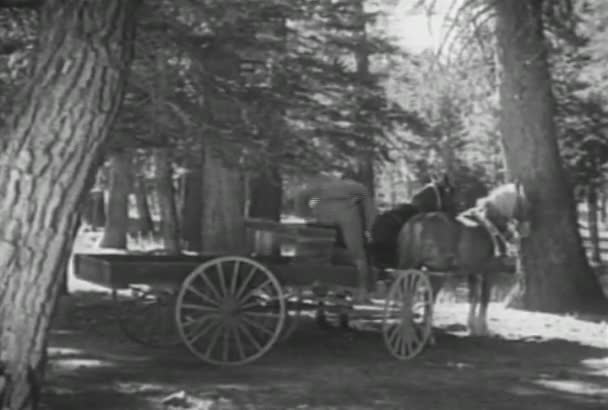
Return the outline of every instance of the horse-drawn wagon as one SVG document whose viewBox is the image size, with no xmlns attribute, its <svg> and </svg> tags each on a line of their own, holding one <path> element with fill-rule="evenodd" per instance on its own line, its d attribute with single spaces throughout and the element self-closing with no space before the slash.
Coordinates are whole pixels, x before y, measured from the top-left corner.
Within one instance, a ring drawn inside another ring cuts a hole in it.
<svg viewBox="0 0 608 410">
<path fill-rule="evenodd" d="M 318 292 L 304 298 L 303 290 L 331 288 L 353 293 L 357 285 L 357 269 L 348 258 L 336 258 L 336 231 L 325 227 L 259 221 L 249 221 L 250 249 L 243 255 L 168 255 L 152 254 L 128 255 L 86 254 L 76 255 L 74 272 L 77 277 L 111 289 L 118 308 L 118 318 L 124 333 L 132 339 L 145 345 L 168 346 L 182 343 L 203 362 L 219 365 L 245 364 L 263 356 L 279 340 L 289 334 L 301 309 L 316 306 L 323 295 Z M 491 233 L 473 212 L 467 224 L 448 214 L 451 192 L 432 182 L 415 195 L 420 205 L 412 211 L 411 206 L 403 209 L 407 216 L 401 219 L 387 212 L 385 220 L 396 226 L 399 262 L 393 265 L 409 269 L 389 269 L 373 267 L 378 283 L 388 284 L 388 292 L 372 306 L 356 306 L 351 302 L 348 307 L 359 316 L 364 313 L 378 319 L 385 344 L 389 352 L 398 359 L 409 359 L 421 352 L 430 339 L 434 298 L 441 286 L 430 282 L 448 275 L 463 275 L 469 278 L 469 326 L 473 332 L 485 333 L 490 289 L 488 273 L 514 271 L 514 265 L 495 257 L 497 246 Z M 492 192 L 486 199 L 493 201 L 495 214 L 489 216 L 500 231 L 506 232 L 511 221 L 526 227 L 529 223 L 529 203 L 520 185 L 509 184 Z"/>
<path fill-rule="evenodd" d="M 356 287 L 356 269 L 352 264 L 331 261 L 335 232 L 326 228 L 255 221 L 249 224 L 252 246 L 247 255 L 79 254 L 74 256 L 74 271 L 76 277 L 111 289 L 117 309 L 117 316 L 122 330 L 131 339 L 144 345 L 166 347 L 182 343 L 197 357 L 205 362 L 217 365 L 235 365 L 249 363 L 261 357 L 292 329 L 301 309 L 317 307 L 318 297 L 304 297 L 303 290 L 324 286 L 347 291 Z M 385 344 L 391 354 L 399 359 L 410 359 L 422 350 L 430 337 L 433 301 L 431 286 L 426 274 L 416 270 L 380 272 L 378 278 L 390 284 L 386 300 L 377 300 L 374 307 L 365 307 L 378 319 Z"/>
</svg>

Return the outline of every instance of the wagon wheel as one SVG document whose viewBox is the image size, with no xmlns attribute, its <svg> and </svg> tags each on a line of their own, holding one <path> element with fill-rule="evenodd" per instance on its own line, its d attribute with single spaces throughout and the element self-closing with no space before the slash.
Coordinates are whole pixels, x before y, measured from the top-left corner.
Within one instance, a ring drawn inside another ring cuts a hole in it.
<svg viewBox="0 0 608 410">
<path fill-rule="evenodd" d="M 426 273 L 416 270 L 407 270 L 399 273 L 389 290 L 385 304 L 382 326 L 383 339 L 390 353 L 398 359 L 403 360 L 413 358 L 422 351 L 430 337 L 432 328 L 433 294 L 430 281 Z"/>
<path fill-rule="evenodd" d="M 216 258 L 205 263 L 190 274 L 184 281 L 179 292 L 176 305 L 175 315 L 178 331 L 182 340 L 192 353 L 205 362 L 217 365 L 239 365 L 254 361 L 266 353 L 279 338 L 286 317 L 286 305 L 281 286 L 273 274 L 265 267 L 252 259 L 234 256 Z"/>
<path fill-rule="evenodd" d="M 292 288 L 286 296 L 286 313 L 284 325 L 280 336 L 278 342 L 283 342 L 290 338 L 298 327 L 301 319 L 301 315 L 302 311 L 301 307 L 302 299 L 302 288 Z"/>
<path fill-rule="evenodd" d="M 136 287 L 131 287 L 132 297 L 122 298 L 114 291 L 113 297 L 117 310 L 117 317 L 119 326 L 124 335 L 132 341 L 146 346 L 163 348 L 176 346 L 181 342 L 175 326 L 174 315 L 176 292 L 169 289 L 147 289 Z"/>
</svg>

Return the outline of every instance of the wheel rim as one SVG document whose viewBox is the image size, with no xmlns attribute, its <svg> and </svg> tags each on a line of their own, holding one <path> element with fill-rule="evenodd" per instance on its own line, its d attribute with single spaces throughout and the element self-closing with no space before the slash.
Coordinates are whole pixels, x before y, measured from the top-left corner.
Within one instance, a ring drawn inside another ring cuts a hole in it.
<svg viewBox="0 0 608 410">
<path fill-rule="evenodd" d="M 156 289 L 144 290 L 132 287 L 133 296 L 124 301 L 114 292 L 114 301 L 117 307 L 117 319 L 123 334 L 133 341 L 146 346 L 163 348 L 177 346 L 180 342 L 180 338 L 176 329 L 173 314 L 175 308 L 176 292 L 169 290 L 160 290 Z"/>
<path fill-rule="evenodd" d="M 193 354 L 205 362 L 218 365 L 235 365 L 248 363 L 255 360 L 265 354 L 277 340 L 284 324 L 286 312 L 285 302 L 281 287 L 274 275 L 265 267 L 256 261 L 242 257 L 220 257 L 212 260 L 200 266 L 185 279 L 178 295 L 176 306 L 176 321 L 179 334 L 183 342 Z"/>
<path fill-rule="evenodd" d="M 422 351 L 429 339 L 431 334 L 433 303 L 433 294 L 431 284 L 427 275 L 423 272 L 415 270 L 408 270 L 399 274 L 391 286 L 385 304 L 382 327 L 383 339 L 390 353 L 398 359 L 403 360 L 413 358 Z"/>
</svg>

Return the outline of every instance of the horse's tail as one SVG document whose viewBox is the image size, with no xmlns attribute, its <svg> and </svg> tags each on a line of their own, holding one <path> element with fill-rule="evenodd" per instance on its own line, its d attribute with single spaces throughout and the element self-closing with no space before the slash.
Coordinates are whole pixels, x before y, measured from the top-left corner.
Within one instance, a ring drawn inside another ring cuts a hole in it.
<svg viewBox="0 0 608 410">
<path fill-rule="evenodd" d="M 399 233 L 397 240 L 397 268 L 402 269 L 415 268 L 419 268 L 421 263 L 420 257 L 422 253 L 420 248 L 422 244 L 423 220 L 424 215 L 418 215 L 406 222 Z"/>
<path fill-rule="evenodd" d="M 457 264 L 457 242 L 455 236 L 455 225 L 446 214 L 437 212 L 417 215 L 405 224 L 399 235 L 398 242 L 398 269 L 418 269 L 424 266 L 439 270 L 450 269 Z"/>
</svg>

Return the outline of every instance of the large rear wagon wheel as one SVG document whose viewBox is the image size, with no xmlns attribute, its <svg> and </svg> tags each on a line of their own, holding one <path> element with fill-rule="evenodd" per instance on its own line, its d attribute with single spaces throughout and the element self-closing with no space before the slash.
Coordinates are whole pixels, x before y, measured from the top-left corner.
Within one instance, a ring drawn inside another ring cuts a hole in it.
<svg viewBox="0 0 608 410">
<path fill-rule="evenodd" d="M 426 273 L 418 270 L 407 270 L 399 273 L 396 277 L 389 290 L 385 304 L 382 326 L 383 339 L 387 348 L 391 355 L 400 360 L 406 360 L 415 357 L 423 350 L 430 338 L 432 330 L 433 304 L 433 293 L 430 280 Z"/>
<path fill-rule="evenodd" d="M 260 263 L 245 257 L 230 256 L 216 258 L 205 263 L 190 274 L 184 281 L 178 294 L 175 315 L 178 331 L 183 342 L 193 354 L 203 361 L 215 365 L 242 365 L 258 359 L 270 350 L 281 334 L 286 314 L 286 303 L 280 284 L 272 272 Z"/>
<path fill-rule="evenodd" d="M 119 326 L 123 334 L 132 341 L 145 346 L 157 348 L 167 348 L 176 346 L 180 344 L 180 338 L 175 327 L 174 314 L 176 295 L 177 291 L 172 289 L 161 289 L 147 288 L 143 286 L 132 286 L 127 295 L 113 291 L 113 298 L 116 309 L 116 314 Z"/>
</svg>

